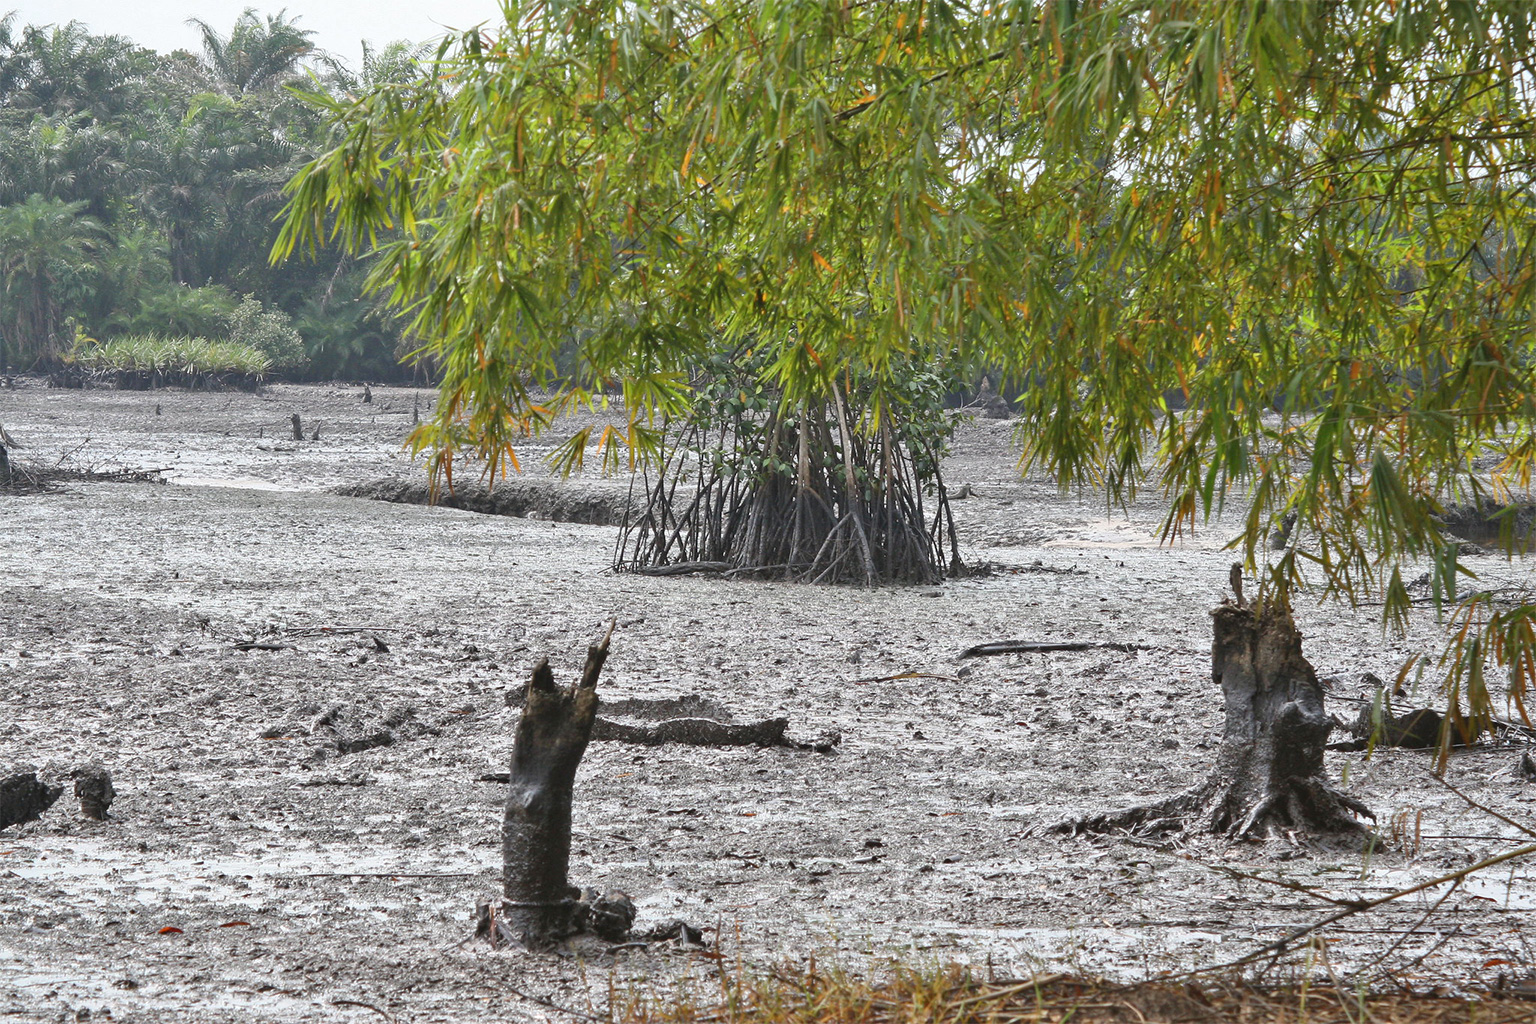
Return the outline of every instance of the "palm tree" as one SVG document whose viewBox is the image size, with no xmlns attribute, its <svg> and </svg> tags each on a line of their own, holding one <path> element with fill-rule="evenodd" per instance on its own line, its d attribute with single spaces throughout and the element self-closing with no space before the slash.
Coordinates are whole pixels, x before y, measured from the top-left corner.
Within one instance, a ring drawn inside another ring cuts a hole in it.
<svg viewBox="0 0 1536 1024">
<path fill-rule="evenodd" d="M 254 8 L 247 8 L 237 20 L 228 36 L 222 36 L 203 19 L 189 19 L 188 23 L 197 27 L 202 32 L 205 66 L 221 88 L 232 96 L 273 90 L 296 72 L 300 58 L 316 51 L 309 38 L 315 33 L 311 30 L 301 29 L 282 11 L 261 21 Z"/>
<path fill-rule="evenodd" d="M 425 70 L 423 66 L 431 57 L 435 49 L 432 43 L 414 43 L 403 40 L 397 40 L 377 48 L 365 40 L 361 43 L 362 57 L 359 69 L 355 71 L 345 62 L 333 54 L 320 54 L 320 60 L 327 70 L 320 80 L 333 94 L 342 95 L 350 94 L 359 95 L 387 85 L 404 85 L 415 81 L 421 77 Z"/>
<path fill-rule="evenodd" d="M 7 109 L 51 116 L 83 114 L 95 121 L 108 120 L 138 105 L 147 81 L 153 76 L 156 64 L 154 53 L 121 36 L 91 34 L 85 25 L 75 20 L 62 25 L 26 26 L 18 37 L 11 33 L 9 16 L 0 27 L 0 103 Z"/>
<path fill-rule="evenodd" d="M 81 214 L 86 204 L 31 195 L 24 203 L 0 208 L 0 305 L 14 351 L 9 356 L 20 362 L 51 362 L 62 352 L 68 341 L 63 332 L 66 318 L 84 306 L 105 234 L 97 221 Z"/>
</svg>

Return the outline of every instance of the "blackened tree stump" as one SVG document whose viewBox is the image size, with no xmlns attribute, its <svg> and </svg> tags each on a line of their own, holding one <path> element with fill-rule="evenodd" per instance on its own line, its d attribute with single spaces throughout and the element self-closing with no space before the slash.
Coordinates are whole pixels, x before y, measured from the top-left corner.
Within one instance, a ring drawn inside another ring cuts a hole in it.
<svg viewBox="0 0 1536 1024">
<path fill-rule="evenodd" d="M 1212 672 L 1225 697 L 1226 720 L 1215 772 L 1198 787 L 1168 799 L 1114 813 L 1063 823 L 1056 830 L 1075 833 L 1129 830 L 1146 834 L 1196 828 L 1234 838 L 1269 836 L 1286 829 L 1311 834 L 1362 833 L 1366 828 L 1357 816 L 1375 817 L 1363 804 L 1327 785 L 1323 773 L 1324 747 L 1333 724 L 1324 711 L 1324 695 L 1315 672 L 1301 653 L 1301 637 L 1287 611 L 1274 607 L 1257 608 L 1227 602 L 1213 611 Z"/>
<path fill-rule="evenodd" d="M 500 919 L 493 927 L 492 938 L 505 938 L 534 950 L 548 949 L 574 935 L 589 931 L 611 941 L 622 941 L 634 919 L 634 905 L 623 896 L 607 899 L 586 898 L 568 881 L 574 777 L 591 736 L 598 705 L 596 686 L 608 653 L 613 626 L 600 644 L 590 647 L 581 677 L 571 689 L 557 688 L 546 658 L 534 670 L 514 740 L 503 834 L 504 899 Z"/>
<path fill-rule="evenodd" d="M 49 785 L 39 780 L 34 773 L 21 773 L 0 780 L 0 829 L 36 820 L 58 800 L 64 790 L 61 786 Z"/>
</svg>

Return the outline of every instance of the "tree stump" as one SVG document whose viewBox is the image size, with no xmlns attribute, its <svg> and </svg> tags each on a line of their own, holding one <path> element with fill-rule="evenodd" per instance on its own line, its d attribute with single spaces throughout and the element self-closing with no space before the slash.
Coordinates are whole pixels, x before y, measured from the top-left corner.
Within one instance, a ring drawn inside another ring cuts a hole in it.
<svg viewBox="0 0 1536 1024">
<path fill-rule="evenodd" d="M 92 766 L 78 769 L 74 773 L 74 792 L 80 802 L 82 813 L 88 818 L 95 820 L 106 820 L 109 808 L 115 797 L 115 790 L 110 775 L 104 768 Z"/>
<path fill-rule="evenodd" d="M 58 800 L 64 790 L 61 786 L 49 785 L 39 780 L 34 773 L 21 773 L 0 780 L 0 829 L 36 820 Z"/>
<path fill-rule="evenodd" d="M 534 669 L 514 740 L 503 834 L 504 898 L 501 917 L 491 933 L 535 950 L 548 949 L 576 934 L 591 932 L 608 939 L 622 940 L 634 919 L 634 907 L 625 896 L 599 900 L 570 885 L 568 876 L 574 777 L 591 735 L 598 705 L 596 686 L 608 653 L 613 628 L 611 624 L 607 636 L 589 649 L 581 678 L 570 690 L 557 688 L 546 658 Z"/>
<path fill-rule="evenodd" d="M 1301 653 L 1301 637 L 1287 611 L 1277 608 L 1254 608 L 1228 602 L 1213 611 L 1212 679 L 1222 688 L 1227 715 L 1215 772 L 1196 788 L 1159 802 L 1109 814 L 1063 823 L 1056 830 L 1075 833 L 1126 830 L 1151 833 L 1196 828 L 1234 838 L 1272 835 L 1284 828 L 1312 834 L 1359 833 L 1367 829 L 1356 815 L 1375 818 L 1363 804 L 1329 786 L 1323 776 L 1323 753 L 1332 724 L 1324 709 L 1324 695 L 1314 670 Z"/>
</svg>

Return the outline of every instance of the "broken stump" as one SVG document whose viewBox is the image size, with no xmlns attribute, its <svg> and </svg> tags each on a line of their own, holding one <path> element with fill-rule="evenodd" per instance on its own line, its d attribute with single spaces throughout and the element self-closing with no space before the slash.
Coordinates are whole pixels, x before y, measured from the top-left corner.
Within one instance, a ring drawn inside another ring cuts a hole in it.
<svg viewBox="0 0 1536 1024">
<path fill-rule="evenodd" d="M 78 768 L 74 773 L 74 792 L 80 803 L 82 813 L 88 818 L 95 820 L 105 820 L 110 806 L 115 796 L 115 792 L 110 775 L 105 769 L 97 767 Z"/>
<path fill-rule="evenodd" d="M 1357 834 L 1367 830 L 1357 816 L 1375 818 L 1366 806 L 1328 785 L 1323 774 L 1324 748 L 1333 723 L 1324 711 L 1324 694 L 1315 672 L 1301 653 L 1301 636 L 1287 611 L 1277 607 L 1257 607 L 1228 602 L 1213 611 L 1212 674 L 1223 693 L 1227 717 L 1214 773 L 1199 786 L 1165 800 L 1120 811 L 1062 823 L 1055 830 L 1069 833 L 1126 831 L 1153 833 L 1195 828 L 1233 838 L 1273 835 L 1282 828 L 1310 834 Z"/>
<path fill-rule="evenodd" d="M 546 658 L 534 669 L 514 739 L 503 833 L 504 899 L 497 920 L 484 922 L 493 940 L 501 937 L 533 950 L 549 949 L 566 939 L 586 931 L 612 941 L 622 941 L 634 919 L 634 906 L 624 895 L 600 898 L 570 885 L 568 877 L 574 778 L 591 736 L 598 704 L 596 685 L 607 656 L 613 629 L 612 624 L 601 643 L 589 648 L 581 679 L 568 690 L 557 687 Z"/>
</svg>

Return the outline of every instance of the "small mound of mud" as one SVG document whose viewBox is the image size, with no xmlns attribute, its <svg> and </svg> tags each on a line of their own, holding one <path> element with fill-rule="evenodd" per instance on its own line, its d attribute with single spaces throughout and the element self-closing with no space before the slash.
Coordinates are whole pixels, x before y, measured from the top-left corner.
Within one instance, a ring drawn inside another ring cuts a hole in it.
<svg viewBox="0 0 1536 1024">
<path fill-rule="evenodd" d="M 1515 502 L 1507 505 L 1489 501 L 1479 503 L 1463 503 L 1449 506 L 1439 518 L 1447 531 L 1455 537 L 1476 545 L 1494 547 L 1522 554 L 1536 551 L 1536 502 Z"/>
<path fill-rule="evenodd" d="M 421 720 L 415 707 L 404 705 L 381 711 L 344 703 L 329 708 L 307 727 L 290 722 L 265 728 L 260 734 L 264 740 L 303 736 L 310 736 L 323 740 L 325 746 L 332 747 L 341 754 L 350 754 L 402 742 L 441 735 L 442 728 Z"/>
<path fill-rule="evenodd" d="M 500 483 L 492 487 L 473 485 L 433 493 L 427 484 L 390 478 L 336 487 L 332 494 L 405 504 L 436 505 L 479 513 L 594 525 L 617 525 L 622 522 L 628 502 L 627 494 L 616 489 L 596 487 L 569 480 L 519 480 Z"/>
</svg>

